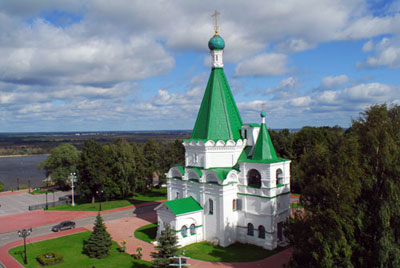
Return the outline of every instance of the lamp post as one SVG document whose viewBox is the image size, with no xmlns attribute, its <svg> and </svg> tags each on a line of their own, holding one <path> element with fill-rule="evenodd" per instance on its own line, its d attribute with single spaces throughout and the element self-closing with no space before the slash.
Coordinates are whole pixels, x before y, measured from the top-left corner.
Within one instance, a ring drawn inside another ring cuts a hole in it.
<svg viewBox="0 0 400 268">
<path fill-rule="evenodd" d="M 99 210 L 100 211 L 102 211 L 102 205 L 101 207 L 102 203 L 102 196 L 104 192 L 103 190 L 99 190 L 95 192 L 98 194 L 98 195 L 100 199 Z"/>
<path fill-rule="evenodd" d="M 27 228 L 29 229 L 24 229 L 20 231 L 17 232 L 20 238 L 21 236 L 24 240 L 24 254 L 25 252 L 24 260 L 24 264 L 27 264 L 27 259 L 26 242 L 26 238 L 31 234 L 32 230 L 32 228 Z"/>
<path fill-rule="evenodd" d="M 71 185 L 72 191 L 72 204 L 73 208 L 75 206 L 74 197 L 74 183 L 76 179 L 76 173 L 74 172 L 72 173 L 71 174 L 71 179 L 72 187 Z"/>
<path fill-rule="evenodd" d="M 46 210 L 48 210 L 48 192 L 47 188 L 45 193 L 46 197 Z"/>
</svg>

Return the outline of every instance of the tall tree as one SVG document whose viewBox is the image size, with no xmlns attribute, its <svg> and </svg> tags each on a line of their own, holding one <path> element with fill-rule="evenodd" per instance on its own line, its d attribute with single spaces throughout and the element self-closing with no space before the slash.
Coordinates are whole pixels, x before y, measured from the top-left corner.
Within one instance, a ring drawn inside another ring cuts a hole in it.
<svg viewBox="0 0 400 268">
<path fill-rule="evenodd" d="M 4 191 L 4 184 L 1 180 L 0 183 L 0 192 Z"/>
<path fill-rule="evenodd" d="M 182 144 L 182 140 L 174 140 L 176 141 L 172 142 L 163 143 L 161 153 L 163 157 L 161 159 L 160 164 L 161 162 L 160 173 L 160 183 L 163 183 L 165 180 L 165 175 L 172 166 L 176 164 L 184 164 L 185 160 L 185 150 L 183 145 Z"/>
<path fill-rule="evenodd" d="M 134 142 L 131 145 L 134 158 L 135 165 L 134 168 L 134 178 L 133 176 L 134 183 L 131 183 L 131 189 L 134 194 L 137 190 L 141 190 L 145 189 L 146 185 L 146 170 L 145 163 L 146 161 L 143 154 L 143 149 Z"/>
<path fill-rule="evenodd" d="M 161 233 L 160 237 L 158 239 L 158 244 L 154 247 L 158 252 L 152 252 L 151 255 L 153 259 L 153 268 L 164 268 L 169 267 L 171 261 L 170 257 L 172 257 L 176 255 L 178 251 L 178 240 L 176 235 L 171 229 L 169 225 L 166 225 L 165 229 Z"/>
<path fill-rule="evenodd" d="M 71 173 L 77 171 L 77 166 L 79 162 L 80 154 L 78 150 L 72 145 L 67 143 L 64 143 L 51 150 L 50 155 L 48 158 L 39 164 L 38 168 L 46 170 L 46 176 L 51 176 L 52 180 L 60 187 L 64 187 L 69 184 L 68 179 Z"/>
<path fill-rule="evenodd" d="M 145 173 L 146 181 L 145 186 L 152 186 L 153 179 L 154 173 L 158 173 L 160 171 L 161 163 L 161 153 L 159 145 L 154 139 L 149 139 L 145 144 L 143 148 L 143 152 L 145 160 Z"/>
<path fill-rule="evenodd" d="M 106 227 L 100 214 L 98 212 L 93 230 L 93 231 L 84 245 L 84 250 L 87 255 L 92 258 L 103 258 L 109 255 L 110 250 L 112 245 L 111 235 L 107 232 Z"/>
<path fill-rule="evenodd" d="M 352 138 L 339 136 L 336 140 L 328 144 L 324 143 L 319 143 L 302 156 L 301 161 L 303 176 L 308 177 L 308 181 L 303 187 L 302 196 L 300 201 L 304 206 L 305 213 L 296 215 L 294 222 L 287 224 L 286 233 L 293 247 L 293 253 L 291 263 L 291 267 L 353 267 L 351 260 L 353 247 L 357 245 L 355 238 L 355 229 L 361 218 L 356 201 L 360 194 L 361 189 L 360 178 L 360 171 L 358 163 L 358 148 L 356 140 Z"/>
<path fill-rule="evenodd" d="M 136 187 L 135 167 L 136 165 L 132 146 L 126 140 L 122 139 L 118 139 L 109 146 L 110 162 L 110 176 L 113 180 L 114 183 L 118 186 L 119 190 L 119 197 L 124 198 L 131 193 L 132 188 Z"/>
<path fill-rule="evenodd" d="M 363 178 L 362 183 L 363 189 L 361 197 L 359 201 L 361 207 L 364 211 L 363 226 L 358 235 L 358 239 L 360 243 L 359 251 L 354 255 L 354 262 L 361 267 L 400 267 L 400 106 L 375 105 L 370 108 L 360 116 L 358 120 L 354 121 L 350 132 L 354 132 L 358 138 L 361 151 L 360 156 L 363 172 Z"/>
<path fill-rule="evenodd" d="M 93 140 L 88 140 L 84 143 L 81 154 L 81 159 L 78 166 L 79 174 L 78 179 L 77 186 L 80 192 L 86 196 L 92 198 L 92 204 L 95 200 L 96 192 L 103 190 L 103 192 L 107 182 L 107 173 L 108 161 L 105 149 L 99 144 Z"/>
</svg>

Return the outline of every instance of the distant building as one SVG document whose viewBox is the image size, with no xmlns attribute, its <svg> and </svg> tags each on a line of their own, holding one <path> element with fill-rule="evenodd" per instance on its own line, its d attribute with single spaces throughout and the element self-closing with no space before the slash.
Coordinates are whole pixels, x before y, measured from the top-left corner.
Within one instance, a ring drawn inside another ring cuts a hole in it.
<svg viewBox="0 0 400 268">
<path fill-rule="evenodd" d="M 158 218 L 158 237 L 167 224 L 176 232 L 181 246 L 206 240 L 214 242 L 225 247 L 235 242 L 250 243 L 269 249 L 273 249 L 286 240 L 283 233 L 283 224 L 288 218 L 290 214 L 290 160 L 278 158 L 270 138 L 265 121 L 266 113 L 261 111 L 261 124 L 243 124 L 223 69 L 223 50 L 226 44 L 215 28 L 216 32 L 208 44 L 212 58 L 212 69 L 193 131 L 190 139 L 184 140 L 185 154 L 185 166 L 173 166 L 167 174 L 168 201 L 156 207 Z"/>
</svg>

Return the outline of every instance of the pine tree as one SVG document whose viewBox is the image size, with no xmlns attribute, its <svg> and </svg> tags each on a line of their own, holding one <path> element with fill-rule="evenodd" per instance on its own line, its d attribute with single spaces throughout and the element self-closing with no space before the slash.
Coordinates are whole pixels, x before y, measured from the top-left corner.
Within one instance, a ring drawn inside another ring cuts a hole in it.
<svg viewBox="0 0 400 268">
<path fill-rule="evenodd" d="M 160 236 L 158 240 L 158 245 L 154 248 L 159 252 L 152 252 L 151 255 L 153 258 L 153 267 L 156 268 L 164 268 L 168 267 L 171 262 L 171 261 L 170 257 L 175 256 L 177 253 L 178 249 L 177 242 L 178 244 L 177 237 L 172 231 L 169 225 L 166 225 L 165 229 L 162 231 Z"/>
<path fill-rule="evenodd" d="M 109 255 L 109 253 L 112 243 L 111 236 L 107 231 L 100 213 L 98 213 L 93 231 L 89 238 L 86 242 L 84 246 L 84 250 L 89 257 L 94 258 L 99 258 L 97 259 L 103 258 Z"/>
</svg>

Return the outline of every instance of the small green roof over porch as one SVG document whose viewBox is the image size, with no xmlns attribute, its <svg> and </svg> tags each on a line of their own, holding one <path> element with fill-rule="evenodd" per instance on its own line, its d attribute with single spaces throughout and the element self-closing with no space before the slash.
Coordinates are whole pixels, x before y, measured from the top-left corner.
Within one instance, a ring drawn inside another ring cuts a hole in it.
<svg viewBox="0 0 400 268">
<path fill-rule="evenodd" d="M 182 198 L 165 202 L 164 204 L 176 215 L 178 215 L 192 212 L 199 211 L 203 209 L 199 203 L 192 197 L 188 197 L 186 198 Z"/>
</svg>

